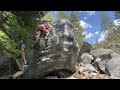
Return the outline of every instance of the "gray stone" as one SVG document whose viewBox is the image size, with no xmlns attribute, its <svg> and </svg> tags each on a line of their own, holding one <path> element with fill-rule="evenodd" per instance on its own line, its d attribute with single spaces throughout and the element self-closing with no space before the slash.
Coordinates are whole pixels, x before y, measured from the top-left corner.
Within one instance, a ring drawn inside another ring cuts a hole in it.
<svg viewBox="0 0 120 90">
<path fill-rule="evenodd" d="M 120 79 L 120 77 L 114 76 L 116 75 L 111 75 L 111 79 Z"/>
<path fill-rule="evenodd" d="M 114 52 L 109 54 L 112 56 L 110 57 L 115 58 L 120 58 L 120 55 Z"/>
<path fill-rule="evenodd" d="M 111 59 L 111 58 L 110 54 L 114 52 L 110 49 L 106 49 L 100 48 L 102 49 L 95 50 L 92 52 L 91 53 L 95 58 L 99 58 L 103 60 L 102 61 Z"/>
<path fill-rule="evenodd" d="M 108 73 L 106 71 L 106 67 L 107 61 L 100 61 L 99 63 L 98 61 L 99 69 L 104 73 Z"/>
<path fill-rule="evenodd" d="M 108 48 L 112 50 L 116 53 L 120 55 L 120 45 L 118 44 L 113 44 L 108 47 Z"/>
<path fill-rule="evenodd" d="M 92 75 L 93 76 L 89 76 L 89 79 L 97 79 L 96 76 Z"/>
<path fill-rule="evenodd" d="M 28 72 L 26 72 L 24 78 L 30 79 L 28 78 L 38 78 L 45 74 L 43 73 L 50 72 L 51 72 L 57 69 L 63 69 L 74 70 L 74 66 L 78 63 L 77 60 L 78 57 L 77 56 L 78 49 L 76 40 L 74 31 L 74 27 L 72 25 L 69 21 L 64 19 L 59 21 L 53 22 L 55 24 L 52 24 L 53 29 L 50 33 L 48 40 L 48 42 L 44 40 L 44 34 L 40 39 L 40 48 L 36 47 L 35 50 L 34 57 L 32 61 L 31 59 L 31 63 L 28 69 Z M 50 43 L 51 43 L 50 45 L 45 45 L 45 41 L 47 44 Z"/>
<path fill-rule="evenodd" d="M 84 68 L 83 67 L 83 72 L 90 71 L 88 72 L 95 71 L 95 68 L 90 64 L 86 64 Z"/>
<path fill-rule="evenodd" d="M 49 76 L 44 79 L 58 79 L 58 77 L 56 76 Z"/>
<path fill-rule="evenodd" d="M 85 64 L 90 64 L 91 62 L 94 58 L 92 57 L 93 56 L 88 53 L 83 53 L 81 56 L 81 62 Z"/>
<path fill-rule="evenodd" d="M 97 70 L 99 70 L 99 66 L 98 62 L 94 61 L 92 64 L 93 67 Z"/>
<path fill-rule="evenodd" d="M 100 58 L 96 58 L 93 62 L 92 64 L 96 70 L 99 70 L 99 62 L 102 60 Z"/>
<path fill-rule="evenodd" d="M 100 62 L 101 60 L 102 59 L 98 58 L 94 60 L 97 62 Z"/>
<path fill-rule="evenodd" d="M 83 53 L 90 53 L 92 49 L 91 43 L 90 45 L 88 42 L 83 42 L 83 44 L 80 49 L 79 54 L 79 58 L 82 54 Z"/>
<path fill-rule="evenodd" d="M 120 58 L 114 58 L 110 60 L 109 60 L 106 66 L 106 69 L 109 74 L 115 76 L 115 77 L 119 77 L 120 79 Z"/>
</svg>

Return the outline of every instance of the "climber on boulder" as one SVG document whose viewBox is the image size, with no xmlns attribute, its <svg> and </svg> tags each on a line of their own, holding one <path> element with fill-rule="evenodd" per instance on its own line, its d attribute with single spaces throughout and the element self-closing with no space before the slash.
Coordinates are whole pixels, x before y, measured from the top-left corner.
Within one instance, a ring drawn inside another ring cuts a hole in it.
<svg viewBox="0 0 120 90">
<path fill-rule="evenodd" d="M 44 24 L 38 25 L 39 30 L 36 34 L 36 35 L 35 39 L 36 38 L 35 42 L 36 44 L 41 34 L 41 32 L 45 32 L 46 34 L 45 39 L 48 39 L 49 31 L 50 30 L 46 29 L 48 25 L 49 27 L 49 22 L 45 22 Z"/>
</svg>

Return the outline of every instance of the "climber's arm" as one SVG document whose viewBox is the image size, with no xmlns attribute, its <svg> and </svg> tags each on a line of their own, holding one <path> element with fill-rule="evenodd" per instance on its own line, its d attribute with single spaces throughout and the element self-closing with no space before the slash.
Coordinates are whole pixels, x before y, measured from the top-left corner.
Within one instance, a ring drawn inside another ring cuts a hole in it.
<svg viewBox="0 0 120 90">
<path fill-rule="evenodd" d="M 24 61 L 24 64 L 28 63 L 27 62 L 25 55 L 25 46 L 26 45 L 22 44 L 21 49 L 22 53 L 22 57 Z"/>
<path fill-rule="evenodd" d="M 22 57 L 25 61 L 26 60 L 25 55 L 24 48 L 21 48 L 22 53 Z"/>
</svg>

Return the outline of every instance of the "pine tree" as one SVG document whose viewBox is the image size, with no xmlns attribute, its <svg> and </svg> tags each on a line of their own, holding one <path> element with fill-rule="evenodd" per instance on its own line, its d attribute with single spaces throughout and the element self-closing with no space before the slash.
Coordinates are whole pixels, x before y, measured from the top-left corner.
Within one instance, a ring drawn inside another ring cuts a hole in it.
<svg viewBox="0 0 120 90">
<path fill-rule="evenodd" d="M 72 11 L 70 16 L 69 19 L 72 23 L 79 22 L 79 18 L 75 12 L 76 11 Z"/>
<path fill-rule="evenodd" d="M 110 17 L 105 13 L 107 12 L 102 12 L 101 15 L 101 30 L 105 32 L 106 31 L 107 32 L 105 42 L 107 43 L 103 43 L 103 46 L 107 48 L 108 46 L 114 43 L 115 44 L 116 44 L 120 43 L 120 39 L 119 41 L 120 36 L 120 32 L 115 26 L 113 23 L 113 22 Z M 116 10 L 115 15 L 115 19 L 119 19 L 120 18 L 119 15 L 120 17 L 120 12 L 117 12 Z M 98 43 L 98 46 L 102 45 L 100 44 L 102 43 Z"/>
<path fill-rule="evenodd" d="M 70 16 L 69 19 L 74 27 L 77 41 L 80 46 L 81 46 L 83 41 L 84 41 L 84 37 L 86 37 L 81 33 L 83 33 L 83 29 L 80 25 L 80 21 L 78 16 L 75 11 L 72 11 Z"/>
<path fill-rule="evenodd" d="M 57 18 L 60 19 L 68 19 L 68 17 L 66 13 L 66 11 L 57 11 Z"/>
<path fill-rule="evenodd" d="M 115 19 L 120 19 L 120 11 L 115 11 Z"/>
<path fill-rule="evenodd" d="M 54 19 L 54 18 L 51 13 L 47 13 L 43 18 L 43 20 L 48 21 L 53 21 Z"/>
<path fill-rule="evenodd" d="M 106 12 L 107 11 L 102 11 L 100 16 L 101 20 L 101 31 L 105 31 L 111 26 L 113 22 L 111 18 Z"/>
<path fill-rule="evenodd" d="M 19 52 L 18 48 L 17 50 L 16 47 L 20 40 L 24 40 L 23 41 L 26 45 L 26 46 L 30 44 L 28 43 L 31 43 L 32 38 L 33 40 L 31 33 L 31 31 L 35 29 L 36 25 L 35 27 L 37 21 L 36 20 L 37 17 L 42 18 L 45 14 L 45 12 L 31 11 L 0 11 L 0 51 L 4 54 L 8 54 L 6 55 L 13 56 L 13 55 L 16 56 Z"/>
</svg>

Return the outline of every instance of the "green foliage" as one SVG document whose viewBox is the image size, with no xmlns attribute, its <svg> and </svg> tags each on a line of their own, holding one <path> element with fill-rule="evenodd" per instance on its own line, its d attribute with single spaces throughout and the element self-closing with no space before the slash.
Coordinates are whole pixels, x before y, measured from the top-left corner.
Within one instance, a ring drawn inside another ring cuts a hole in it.
<svg viewBox="0 0 120 90">
<path fill-rule="evenodd" d="M 107 36 L 107 40 L 109 43 L 113 43 L 117 44 L 120 43 L 120 31 L 118 30 L 111 29 L 114 31 L 109 35 Z"/>
<path fill-rule="evenodd" d="M 112 44 L 114 41 L 115 44 L 119 44 L 120 46 L 120 30 L 118 30 L 117 28 L 115 29 L 110 30 L 112 31 L 112 34 L 108 36 L 108 41 L 110 42 L 111 40 Z M 120 11 L 115 11 L 115 19 L 120 19 Z M 110 38 L 110 36 L 111 36 L 111 37 Z"/>
<path fill-rule="evenodd" d="M 47 13 L 43 18 L 43 20 L 48 21 L 53 21 L 54 19 L 54 18 L 51 13 Z"/>
<path fill-rule="evenodd" d="M 31 28 L 35 26 L 38 21 L 35 19 L 37 18 L 41 19 L 47 12 L 48 11 L 11 11 L 11 13 L 13 13 L 16 17 L 17 15 L 17 19 L 19 23 L 19 24 L 25 27 L 30 27 Z"/>
<path fill-rule="evenodd" d="M 15 40 L 10 39 L 3 31 L 0 31 L 0 51 L 5 54 L 9 56 L 17 54 L 20 54 L 20 51 L 17 49 L 16 48 L 17 44 L 13 41 Z"/>
<path fill-rule="evenodd" d="M 115 11 L 115 19 L 120 19 L 120 11 Z"/>
<path fill-rule="evenodd" d="M 98 43 L 96 43 L 96 48 L 109 48 L 107 47 L 114 43 L 115 44 L 120 44 L 120 39 L 119 41 L 120 36 L 120 32 L 116 31 L 115 32 L 113 28 L 112 30 L 113 32 L 107 35 L 106 40 Z"/>
<path fill-rule="evenodd" d="M 69 19 L 71 22 L 75 24 L 77 22 L 79 22 L 79 18 L 75 12 L 76 11 L 72 11 L 70 16 Z"/>
<path fill-rule="evenodd" d="M 27 37 L 29 37 L 29 33 L 27 32 L 26 28 L 24 28 L 21 26 L 19 24 L 17 20 L 17 17 L 11 13 L 9 13 L 8 20 L 7 19 L 5 23 L 3 23 L 3 26 L 6 31 L 5 30 L 6 34 L 10 37 L 9 38 L 13 40 L 17 43 L 21 40 L 23 40 L 25 44 L 29 42 L 29 38 Z"/>
<path fill-rule="evenodd" d="M 111 18 L 106 12 L 107 11 L 103 11 L 102 13 L 101 11 L 101 17 L 100 15 L 101 19 L 101 25 L 100 23 L 101 27 L 101 31 L 106 32 L 107 32 L 106 36 L 104 41 L 98 43 L 97 41 L 96 46 L 96 48 L 108 48 L 108 47 L 111 43 L 112 42 L 112 38 L 117 39 L 115 38 L 114 37 L 114 33 L 112 32 L 116 31 L 114 28 L 113 22 Z"/>
<path fill-rule="evenodd" d="M 41 22 L 35 19 L 37 18 L 41 18 L 40 19 L 44 16 L 46 12 L 30 11 L 0 11 L 0 48 L 1 52 L 10 56 L 17 56 L 15 55 L 20 54 L 20 50 L 16 49 L 16 48 L 19 44 L 20 40 L 23 40 L 23 44 L 24 43 L 27 45 L 25 46 L 30 45 L 32 38 L 32 36 L 31 31 L 36 28 L 36 23 Z"/>
<path fill-rule="evenodd" d="M 102 11 L 101 14 L 100 19 L 101 17 L 101 31 L 105 31 L 111 26 L 113 22 L 111 18 L 106 12 L 107 11 Z"/>
<path fill-rule="evenodd" d="M 108 46 L 114 43 L 115 44 L 119 44 L 120 46 L 120 30 L 117 29 L 113 23 L 112 27 L 111 25 L 108 30 L 109 30 L 109 32 L 107 36 L 107 46 Z M 120 19 L 120 11 L 115 11 L 115 19 Z"/>
<path fill-rule="evenodd" d="M 74 27 L 76 29 L 74 29 L 76 36 L 77 44 L 78 42 L 79 46 L 81 46 L 84 40 L 84 37 L 86 36 L 82 35 L 83 29 L 80 25 L 80 21 L 78 15 L 73 11 L 72 11 L 70 16 L 69 19 Z"/>
<path fill-rule="evenodd" d="M 68 19 L 68 17 L 65 11 L 57 11 L 57 15 L 58 19 Z"/>
</svg>

